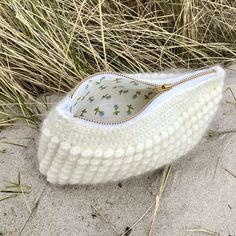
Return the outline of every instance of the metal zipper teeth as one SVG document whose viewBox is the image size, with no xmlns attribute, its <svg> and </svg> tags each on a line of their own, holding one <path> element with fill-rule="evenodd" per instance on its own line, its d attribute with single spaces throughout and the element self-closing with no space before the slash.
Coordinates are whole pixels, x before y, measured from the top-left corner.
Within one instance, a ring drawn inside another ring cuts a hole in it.
<svg viewBox="0 0 236 236">
<path fill-rule="evenodd" d="M 76 90 L 84 83 L 88 80 L 95 76 L 101 75 L 104 74 L 111 74 L 115 75 L 120 76 L 127 79 L 138 82 L 148 85 L 153 86 L 157 86 L 157 84 L 155 83 L 153 83 L 146 81 L 138 79 L 135 79 L 131 77 L 121 74 L 122 73 L 112 72 L 107 71 L 105 72 L 101 72 L 95 73 L 87 77 L 81 82 L 70 92 L 69 92 L 68 96 L 71 98 L 72 98 Z"/>
<path fill-rule="evenodd" d="M 189 81 L 199 77 L 214 73 L 217 71 L 215 69 L 211 69 L 211 70 L 200 72 L 198 73 L 181 80 L 178 81 L 174 83 L 170 83 L 161 85 L 158 86 L 158 84 L 155 88 L 155 90 L 157 93 L 164 92 L 172 88 Z"/>
<path fill-rule="evenodd" d="M 150 99 L 148 103 L 134 115 L 122 121 L 116 122 L 107 122 L 97 121 L 83 117 L 75 115 L 73 116 L 75 117 L 86 121 L 104 125 L 115 125 L 124 123 L 132 119 L 142 113 L 152 102 L 154 100 L 161 94 L 168 91 L 173 88 L 179 85 L 194 79 L 210 74 L 216 73 L 216 69 L 212 69 L 210 70 L 198 73 L 181 80 L 174 83 L 165 84 L 161 85 L 158 86 L 157 84 L 146 81 L 135 79 L 124 75 L 120 73 L 106 72 L 100 72 L 92 75 L 88 77 L 81 83 L 77 86 L 71 95 L 71 99 L 78 87 L 91 78 L 98 75 L 105 74 L 112 74 L 136 81 L 138 82 L 152 86 L 156 86 L 155 90 L 157 93 L 158 94 L 151 99 Z"/>
</svg>

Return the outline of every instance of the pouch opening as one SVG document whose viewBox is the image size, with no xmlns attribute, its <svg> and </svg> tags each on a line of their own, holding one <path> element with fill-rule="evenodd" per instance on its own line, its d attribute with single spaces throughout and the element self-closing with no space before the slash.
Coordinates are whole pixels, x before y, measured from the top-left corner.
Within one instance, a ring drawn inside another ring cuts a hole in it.
<svg viewBox="0 0 236 236">
<path fill-rule="evenodd" d="M 154 86 L 130 79 L 117 76 L 116 77 L 103 74 L 99 77 L 89 79 L 84 83 L 82 87 L 79 86 L 74 94 L 72 104 L 71 102 L 70 111 L 74 116 L 83 118 L 97 122 L 121 122 L 130 118 L 138 113 L 148 103 L 152 100 L 155 94 Z"/>
</svg>

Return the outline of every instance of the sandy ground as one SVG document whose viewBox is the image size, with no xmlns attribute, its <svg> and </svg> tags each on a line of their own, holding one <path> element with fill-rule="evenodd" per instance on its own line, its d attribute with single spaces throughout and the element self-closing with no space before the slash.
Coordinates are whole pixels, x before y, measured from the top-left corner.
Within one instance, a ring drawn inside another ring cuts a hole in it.
<svg viewBox="0 0 236 236">
<path fill-rule="evenodd" d="M 17 182 L 18 173 L 21 172 L 21 183 L 31 185 L 31 192 L 25 195 L 20 194 L 16 197 L 0 201 L 0 236 L 7 235 L 16 235 L 45 236 L 49 235 L 114 236 L 123 233 L 144 215 L 142 219 L 132 229 L 131 233 L 126 233 L 125 236 L 142 236 L 147 235 L 152 217 L 153 207 L 145 216 L 144 213 L 154 204 L 156 195 L 159 190 L 162 170 L 160 170 L 121 182 L 94 186 L 57 186 L 48 184 L 43 176 L 38 171 L 36 154 L 37 150 L 38 130 L 23 126 L 4 129 L 0 132 L 0 137 L 10 142 L 23 145 L 22 147 L 10 144 L 4 144 L 0 142 L 0 180 Z M 236 236 L 236 177 L 230 174 L 227 170 L 236 175 L 236 137 L 235 133 L 211 137 L 205 136 L 199 145 L 186 156 L 174 163 L 164 192 L 161 199 L 157 217 L 154 226 L 154 235 L 163 236 L 198 236 L 211 234 L 200 232 L 191 232 L 187 230 L 204 228 L 218 233 L 222 236 Z M 219 131 L 236 129 L 236 104 L 225 103 L 229 100 L 233 101 L 232 95 L 227 91 L 216 116 L 209 129 Z M 226 87 L 230 86 L 236 94 L 236 66 L 235 71 L 227 70 Z M 0 193 L 0 199 L 9 195 L 6 193 Z M 0 189 L 4 189 L 5 183 L 0 183 Z M 30 207 L 32 214 L 28 213 Z M 103 217 L 110 222 L 106 222 Z"/>
</svg>

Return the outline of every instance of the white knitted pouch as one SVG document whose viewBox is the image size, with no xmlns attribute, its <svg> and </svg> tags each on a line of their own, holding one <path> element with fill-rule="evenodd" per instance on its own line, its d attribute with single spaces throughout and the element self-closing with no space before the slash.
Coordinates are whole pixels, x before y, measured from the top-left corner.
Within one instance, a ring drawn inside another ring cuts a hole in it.
<svg viewBox="0 0 236 236">
<path fill-rule="evenodd" d="M 116 73 L 101 73 L 90 76 L 79 85 L 54 108 L 43 122 L 38 154 L 40 172 L 47 176 L 49 182 L 61 184 L 92 184 L 119 180 L 134 176 L 153 170 L 171 162 L 185 154 L 198 143 L 206 130 L 216 110 L 222 94 L 225 71 L 221 67 L 216 66 L 208 69 L 171 76 L 167 75 L 165 79 L 158 79 L 158 74 L 143 74 L 128 76 Z"/>
</svg>

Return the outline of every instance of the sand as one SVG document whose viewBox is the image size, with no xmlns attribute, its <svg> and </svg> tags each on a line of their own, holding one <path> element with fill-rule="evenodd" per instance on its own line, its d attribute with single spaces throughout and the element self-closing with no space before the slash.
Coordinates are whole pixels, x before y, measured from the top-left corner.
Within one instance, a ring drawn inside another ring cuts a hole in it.
<svg viewBox="0 0 236 236">
<path fill-rule="evenodd" d="M 2 143 L 3 139 L 0 140 L 0 181 L 17 181 L 18 172 L 21 172 L 21 183 L 31 185 L 31 192 L 25 195 L 20 194 L 16 197 L 9 199 L 0 202 L 0 235 L 16 235 L 45 236 L 49 235 L 110 236 L 121 234 L 135 223 L 154 203 L 160 184 L 162 170 L 157 170 L 153 172 L 118 183 L 111 183 L 93 186 L 59 186 L 48 184 L 44 176 L 39 173 L 37 161 L 37 146 L 39 131 L 26 126 L 17 126 L 4 129 L 0 133 L 0 138 L 5 138 L 9 142 L 20 144 L 25 147 Z M 203 228 L 217 233 L 223 236 L 236 236 L 236 178 L 232 174 L 236 174 L 236 132 L 210 137 L 206 135 L 198 145 L 189 153 L 174 163 L 164 192 L 161 198 L 156 220 L 154 224 L 153 235 L 160 236 L 198 236 L 211 234 L 201 232 L 191 232 L 190 229 L 199 229 Z M 234 100 L 228 91 L 227 91 L 215 118 L 208 130 L 219 131 L 236 130 L 236 105 L 225 102 Z M 148 212 L 132 229 L 129 236 L 141 236 L 148 235 L 153 209 L 152 207 Z M 226 89 L 229 85 L 236 95 L 236 67 L 227 70 Z M 0 182 L 0 190 L 7 184 Z M 0 199 L 8 194 L 0 193 Z M 28 212 L 30 207 L 32 213 Z"/>
</svg>

